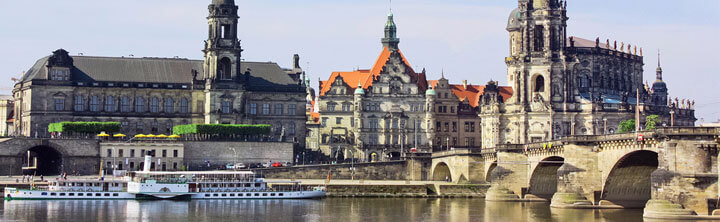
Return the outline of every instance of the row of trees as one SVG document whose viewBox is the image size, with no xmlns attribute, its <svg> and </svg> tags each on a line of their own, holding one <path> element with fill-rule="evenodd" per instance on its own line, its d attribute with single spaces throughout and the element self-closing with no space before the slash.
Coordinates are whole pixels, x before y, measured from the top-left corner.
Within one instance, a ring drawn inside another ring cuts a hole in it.
<svg viewBox="0 0 720 222">
<path fill-rule="evenodd" d="M 235 140 L 239 139 L 248 140 L 256 140 L 261 139 L 265 136 L 270 134 L 271 130 L 271 126 L 266 124 L 258 125 L 232 124 L 190 124 L 186 125 L 178 125 L 173 127 L 173 132 L 174 134 L 183 136 L 183 138 L 191 140 L 225 139 L 231 139 Z"/>
<path fill-rule="evenodd" d="M 619 125 L 618 129 L 618 133 L 627 133 L 634 132 L 636 127 L 636 123 L 635 119 L 629 119 L 631 120 L 622 121 Z M 645 126 L 644 130 L 654 130 L 657 126 L 657 125 L 660 121 L 660 117 L 657 115 L 650 115 L 646 117 Z"/>
</svg>

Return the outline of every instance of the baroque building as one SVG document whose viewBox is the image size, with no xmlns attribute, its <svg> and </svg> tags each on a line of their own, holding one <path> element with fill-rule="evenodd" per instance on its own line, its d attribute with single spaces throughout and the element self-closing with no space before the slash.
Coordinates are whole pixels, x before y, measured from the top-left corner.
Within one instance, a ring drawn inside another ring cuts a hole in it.
<svg viewBox="0 0 720 222">
<path fill-rule="evenodd" d="M 505 101 L 497 99 L 494 93 L 486 93 L 482 99 L 481 117 L 483 130 L 483 143 L 489 147 L 498 144 L 524 144 L 551 140 L 573 135 L 598 135 L 615 133 L 620 122 L 626 120 L 635 118 L 637 108 L 641 116 L 658 114 L 665 125 L 690 126 L 695 122 L 694 111 L 690 102 L 682 102 L 688 105 L 680 105 L 676 102 L 669 104 L 667 86 L 662 80 L 662 70 L 658 63 L 657 78 L 651 88 L 643 82 L 643 58 L 641 49 L 638 55 L 637 46 L 614 42 L 611 46 L 609 39 L 602 43 L 599 38 L 593 41 L 567 35 L 567 8 L 566 1 L 550 0 L 518 0 L 518 7 L 510 13 L 507 28 L 510 38 L 509 56 L 505 60 L 508 67 L 507 74 L 508 82 L 514 90 L 513 96 Z M 495 88 L 497 83 L 489 83 L 488 88 Z M 642 126 L 645 118 L 640 118 Z"/>
<path fill-rule="evenodd" d="M 371 69 L 361 69 L 350 72 L 333 72 L 327 81 L 321 81 L 319 85 L 319 98 L 308 97 L 308 103 L 312 105 L 308 108 L 310 135 L 307 140 L 310 149 L 338 159 L 353 158 L 368 161 L 399 159 L 403 152 L 409 152 L 413 149 L 426 152 L 454 148 L 480 148 L 482 136 L 481 122 L 478 117 L 479 109 L 479 99 L 485 90 L 485 86 L 473 86 L 463 80 L 463 84 L 452 84 L 443 76 L 440 80 L 427 81 L 425 69 L 418 73 L 413 69 L 399 48 L 399 40 L 393 14 L 389 13 L 385 27 L 381 53 Z M 510 87 L 502 87 L 502 93 L 507 99 L 512 93 Z"/>
<path fill-rule="evenodd" d="M 23 136 L 34 137 L 48 137 L 47 128 L 49 123 L 64 121 L 110 121 L 121 122 L 123 133 L 131 135 L 138 134 L 170 134 L 174 125 L 194 123 L 218 124 L 271 124 L 273 133 L 272 140 L 297 141 L 304 145 L 305 129 L 306 84 L 302 77 L 304 73 L 299 64 L 299 57 L 295 54 L 292 68 L 285 69 L 273 62 L 249 62 L 240 60 L 242 50 L 238 36 L 238 7 L 233 0 L 213 0 L 209 6 L 208 27 L 208 37 L 204 46 L 204 60 L 192 60 L 177 58 L 153 58 L 73 56 L 61 48 L 49 56 L 39 59 L 32 68 L 25 73 L 13 89 L 14 103 L 14 131 Z"/>
</svg>

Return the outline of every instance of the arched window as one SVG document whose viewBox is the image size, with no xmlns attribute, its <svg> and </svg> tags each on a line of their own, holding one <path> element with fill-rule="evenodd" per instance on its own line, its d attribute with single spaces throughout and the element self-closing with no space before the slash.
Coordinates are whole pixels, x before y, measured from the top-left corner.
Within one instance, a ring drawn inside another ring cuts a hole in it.
<svg viewBox="0 0 720 222">
<path fill-rule="evenodd" d="M 150 112 L 155 113 L 159 112 L 159 99 L 156 97 L 151 97 L 150 102 Z"/>
<path fill-rule="evenodd" d="M 544 92 L 545 90 L 545 81 L 543 76 L 539 75 L 535 79 L 534 92 Z"/>
<path fill-rule="evenodd" d="M 164 109 L 165 113 L 173 113 L 175 112 L 174 107 L 174 100 L 172 98 L 168 97 L 169 98 L 165 98 L 164 105 Z"/>
<path fill-rule="evenodd" d="M 116 111 L 115 106 L 115 98 L 112 96 L 107 96 L 105 102 L 105 111 L 108 112 L 114 112 Z"/>
<path fill-rule="evenodd" d="M 129 112 L 131 111 L 130 102 L 130 98 L 126 96 L 122 96 L 120 100 L 120 111 L 123 112 Z"/>
<path fill-rule="evenodd" d="M 135 112 L 145 112 L 145 102 L 143 97 L 137 97 L 135 100 Z"/>
<path fill-rule="evenodd" d="M 231 75 L 232 75 L 231 68 L 232 65 L 230 59 L 226 57 L 224 58 L 222 58 L 218 64 L 217 73 L 219 78 L 221 79 L 228 80 L 232 78 Z"/>
<path fill-rule="evenodd" d="M 189 104 L 187 98 L 182 98 L 180 102 L 180 112 L 183 113 L 188 113 L 189 111 Z"/>
</svg>

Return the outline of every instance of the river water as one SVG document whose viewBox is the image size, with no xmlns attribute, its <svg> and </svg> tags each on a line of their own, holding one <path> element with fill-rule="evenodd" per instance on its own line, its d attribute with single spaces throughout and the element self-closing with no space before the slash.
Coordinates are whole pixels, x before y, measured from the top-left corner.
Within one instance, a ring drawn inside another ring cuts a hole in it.
<svg viewBox="0 0 720 222">
<path fill-rule="evenodd" d="M 589 222 L 594 221 L 642 221 L 642 210 L 574 210 L 550 208 L 547 203 L 516 203 L 486 202 L 482 199 L 422 199 L 418 198 L 394 199 L 370 198 L 328 198 L 321 200 L 214 200 L 168 201 L 102 200 L 67 200 L 45 201 L 25 201 L 21 200 L 5 201 L 0 206 L 0 221 L 169 221 L 173 222 L 192 221 L 337 221 L 345 222 L 366 221 L 386 221 L 390 222 L 411 221 L 526 221 L 534 222 L 553 221 Z"/>
</svg>

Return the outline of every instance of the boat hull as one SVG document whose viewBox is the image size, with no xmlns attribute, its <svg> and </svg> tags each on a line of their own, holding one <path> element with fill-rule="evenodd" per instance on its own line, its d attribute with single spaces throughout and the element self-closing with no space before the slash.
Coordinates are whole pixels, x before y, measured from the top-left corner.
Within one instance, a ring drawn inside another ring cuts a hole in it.
<svg viewBox="0 0 720 222">
<path fill-rule="evenodd" d="M 324 198 L 327 194 L 323 191 L 301 191 L 279 192 L 265 191 L 267 192 L 218 192 L 196 193 L 142 193 L 136 194 L 125 192 L 75 192 L 53 191 L 27 190 L 15 190 L 13 189 L 4 191 L 4 200 L 71 200 L 75 199 L 80 200 L 90 200 L 94 199 L 103 200 L 165 200 L 169 199 L 176 200 L 205 199 L 317 199 Z"/>
</svg>

